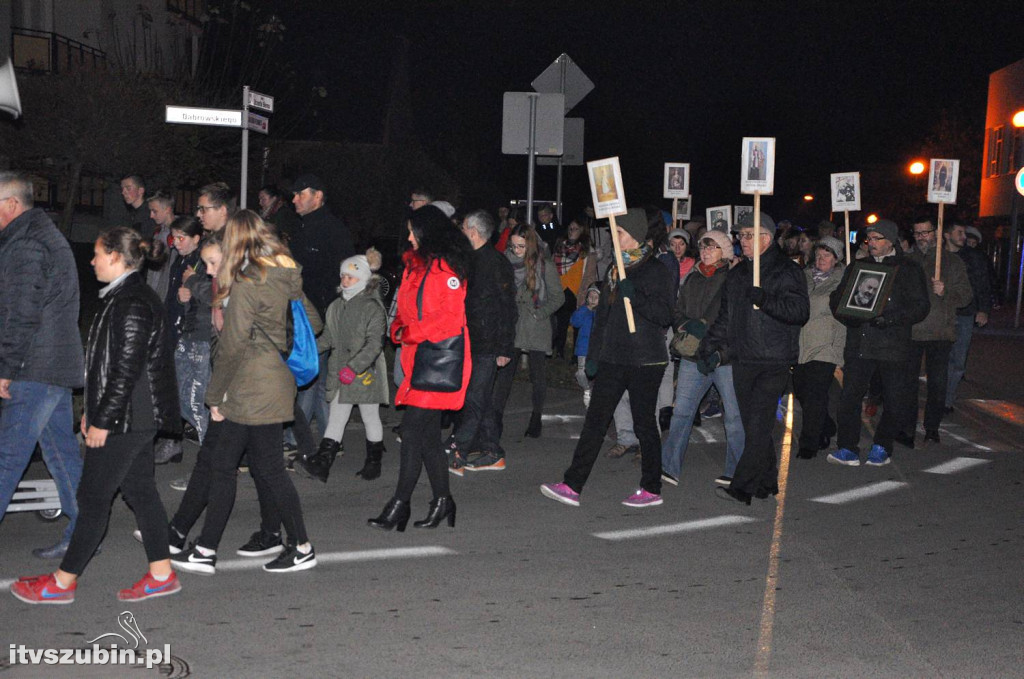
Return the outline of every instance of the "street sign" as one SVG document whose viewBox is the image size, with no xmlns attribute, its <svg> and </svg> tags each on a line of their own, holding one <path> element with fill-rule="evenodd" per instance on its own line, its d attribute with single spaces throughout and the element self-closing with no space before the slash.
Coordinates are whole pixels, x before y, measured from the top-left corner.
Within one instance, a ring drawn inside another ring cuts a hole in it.
<svg viewBox="0 0 1024 679">
<path fill-rule="evenodd" d="M 242 110 L 200 108 L 168 105 L 165 109 L 165 122 L 169 123 L 188 124 L 211 126 L 233 127 L 238 128 L 242 126 Z"/>
<path fill-rule="evenodd" d="M 562 165 L 567 166 L 582 166 L 584 162 L 584 118 L 564 118 L 564 136 L 563 153 L 561 157 Z M 559 157 L 542 156 L 537 158 L 538 165 L 557 165 Z"/>
<path fill-rule="evenodd" d="M 1024 195 L 1024 166 L 1018 172 L 1015 177 L 1015 187 L 1018 192 L 1022 195 Z"/>
<path fill-rule="evenodd" d="M 264 134 L 268 134 L 269 130 L 269 119 L 265 116 L 257 114 L 252 112 L 248 112 L 248 122 L 247 126 L 249 130 L 255 131 Z"/>
<path fill-rule="evenodd" d="M 560 94 L 539 94 L 528 92 L 504 92 L 503 104 L 502 153 L 507 155 L 528 154 L 531 146 L 531 99 L 536 99 L 536 139 L 534 145 L 536 155 L 561 155 L 563 151 L 564 109 L 564 96 Z"/>
<path fill-rule="evenodd" d="M 248 94 L 248 105 L 273 114 L 274 99 L 272 96 L 260 93 L 250 90 Z"/>
<path fill-rule="evenodd" d="M 531 83 L 535 91 L 546 93 L 565 93 L 564 113 L 568 113 L 577 104 L 594 89 L 594 84 L 571 59 L 568 55 L 563 53 Z"/>
</svg>

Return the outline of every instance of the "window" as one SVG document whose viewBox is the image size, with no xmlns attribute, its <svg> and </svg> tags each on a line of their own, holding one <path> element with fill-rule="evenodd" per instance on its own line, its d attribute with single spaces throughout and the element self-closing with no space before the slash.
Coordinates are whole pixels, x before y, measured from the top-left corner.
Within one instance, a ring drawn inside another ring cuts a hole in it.
<svg viewBox="0 0 1024 679">
<path fill-rule="evenodd" d="M 995 128 L 991 128 L 988 132 L 988 145 L 986 161 L 986 176 L 991 177 L 996 176 L 1005 171 L 1004 168 L 1005 162 L 1003 145 L 1004 139 L 1004 128 L 1002 126 Z"/>
</svg>

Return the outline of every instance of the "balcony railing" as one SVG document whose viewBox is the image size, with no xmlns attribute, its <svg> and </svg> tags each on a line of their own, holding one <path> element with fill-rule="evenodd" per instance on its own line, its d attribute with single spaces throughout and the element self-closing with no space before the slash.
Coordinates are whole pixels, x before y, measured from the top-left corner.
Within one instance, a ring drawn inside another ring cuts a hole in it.
<svg viewBox="0 0 1024 679">
<path fill-rule="evenodd" d="M 94 70 L 106 69 L 107 63 L 105 52 L 55 33 L 30 29 L 14 27 L 12 31 L 12 61 L 14 66 L 21 69 L 56 73 L 79 69 Z"/>
</svg>

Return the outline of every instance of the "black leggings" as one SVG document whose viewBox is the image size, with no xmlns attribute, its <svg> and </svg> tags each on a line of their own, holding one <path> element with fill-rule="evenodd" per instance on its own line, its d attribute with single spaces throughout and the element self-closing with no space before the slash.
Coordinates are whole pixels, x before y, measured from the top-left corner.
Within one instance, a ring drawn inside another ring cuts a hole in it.
<svg viewBox="0 0 1024 679">
<path fill-rule="evenodd" d="M 443 411 L 407 406 L 401 424 L 402 439 L 400 451 L 400 463 L 398 484 L 395 493 L 395 498 L 409 503 L 422 469 L 426 468 L 434 499 L 450 495 L 447 461 L 443 451 L 441 436 L 441 417 Z"/>
<path fill-rule="evenodd" d="M 276 511 L 287 532 L 289 544 L 301 544 L 308 541 L 299 497 L 285 468 L 281 448 L 282 427 L 280 423 L 264 425 L 243 425 L 225 419 L 220 425 L 217 448 L 211 454 L 206 516 L 198 544 L 204 548 L 216 550 L 233 508 L 237 487 L 237 467 L 243 452 L 248 452 L 250 468 L 259 491 L 261 483 L 266 490 L 260 501 L 264 524 L 277 519 L 267 517 Z"/>
<path fill-rule="evenodd" d="M 494 392 L 492 406 L 499 415 L 498 439 L 503 431 L 503 421 L 502 417 L 510 395 L 519 360 L 523 353 L 527 353 L 529 364 L 529 372 L 531 383 L 532 413 L 542 413 L 546 394 L 546 354 L 542 351 L 531 351 L 527 352 L 517 349 L 514 353 L 508 369 L 499 370 L 495 378 Z"/>
<path fill-rule="evenodd" d="M 83 471 L 77 494 L 79 514 L 68 550 L 61 563 L 60 570 L 80 576 L 101 542 L 108 526 L 112 503 L 119 488 L 125 501 L 135 513 L 137 524 L 141 532 L 148 561 L 152 563 L 169 558 L 166 514 L 154 480 L 154 462 L 153 441 L 156 431 L 145 431 L 109 435 L 103 447 L 91 449 L 85 454 Z"/>
</svg>

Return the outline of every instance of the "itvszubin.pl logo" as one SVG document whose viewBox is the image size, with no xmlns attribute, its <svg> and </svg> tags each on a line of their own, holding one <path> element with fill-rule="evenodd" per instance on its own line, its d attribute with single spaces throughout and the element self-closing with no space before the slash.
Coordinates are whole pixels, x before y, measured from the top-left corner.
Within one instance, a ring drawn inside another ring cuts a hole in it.
<svg viewBox="0 0 1024 679">
<path fill-rule="evenodd" d="M 124 633 L 110 632 L 96 637 L 86 642 L 89 646 L 72 649 L 36 649 L 14 644 L 9 644 L 9 664 L 17 665 L 145 665 L 147 669 L 169 663 L 171 659 L 170 645 L 166 644 L 161 648 L 140 648 L 140 644 L 148 646 L 148 640 L 140 629 L 131 611 L 123 611 L 117 618 L 118 624 Z M 105 639 L 109 640 L 104 646 L 97 642 Z"/>
</svg>

